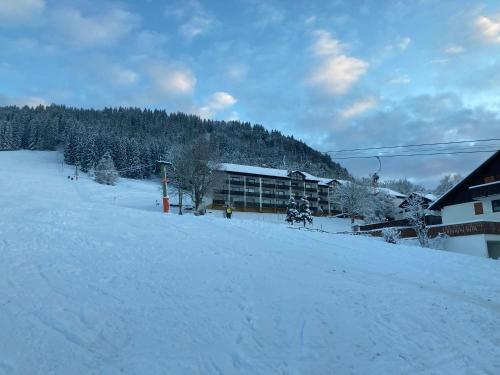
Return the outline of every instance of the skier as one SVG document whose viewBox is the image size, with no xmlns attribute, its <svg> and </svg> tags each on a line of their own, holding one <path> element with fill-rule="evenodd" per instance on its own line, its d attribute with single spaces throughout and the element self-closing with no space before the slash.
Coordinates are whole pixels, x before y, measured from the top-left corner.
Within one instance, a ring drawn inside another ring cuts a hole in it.
<svg viewBox="0 0 500 375">
<path fill-rule="evenodd" d="M 226 210 L 226 217 L 229 219 L 231 219 L 232 214 L 233 210 L 231 206 L 228 206 Z"/>
</svg>

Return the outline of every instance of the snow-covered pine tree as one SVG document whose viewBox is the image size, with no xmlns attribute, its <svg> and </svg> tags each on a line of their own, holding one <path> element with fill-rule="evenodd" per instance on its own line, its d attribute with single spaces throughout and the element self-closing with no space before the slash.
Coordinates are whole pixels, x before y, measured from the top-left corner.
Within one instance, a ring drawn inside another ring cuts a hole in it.
<svg viewBox="0 0 500 375">
<path fill-rule="evenodd" d="M 80 150 L 80 167 L 83 172 L 87 172 L 93 168 L 96 160 L 96 154 L 94 138 L 91 134 L 82 144 Z"/>
<path fill-rule="evenodd" d="M 78 163 L 79 161 L 78 153 L 79 143 L 78 135 L 74 132 L 70 131 L 66 138 L 64 149 L 64 160 L 67 164 L 74 165 Z"/>
<path fill-rule="evenodd" d="M 299 205 L 299 213 L 297 219 L 298 222 L 302 222 L 304 227 L 306 226 L 306 223 L 311 224 L 312 224 L 313 220 L 312 215 L 310 210 L 310 206 L 309 202 L 306 198 L 302 197 L 300 200 Z"/>
<path fill-rule="evenodd" d="M 102 184 L 111 185 L 115 185 L 118 179 L 118 172 L 116 171 L 114 163 L 109 152 L 106 152 L 103 156 L 99 161 L 95 169 L 95 181 Z"/>
<path fill-rule="evenodd" d="M 12 125 L 6 121 L 0 121 L 0 150 L 12 150 L 14 149 L 13 144 L 14 143 L 13 138 L 13 132 Z"/>
<path fill-rule="evenodd" d="M 289 224 L 293 225 L 294 222 L 296 222 L 299 214 L 299 212 L 297 208 L 297 204 L 294 198 L 292 197 L 291 197 L 288 203 L 287 208 L 287 213 L 286 220 Z"/>
</svg>

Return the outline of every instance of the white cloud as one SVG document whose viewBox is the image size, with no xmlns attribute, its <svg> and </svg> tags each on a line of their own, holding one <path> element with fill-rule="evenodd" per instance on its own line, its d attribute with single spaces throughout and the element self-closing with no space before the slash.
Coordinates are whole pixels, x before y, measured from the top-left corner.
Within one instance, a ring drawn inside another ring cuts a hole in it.
<svg viewBox="0 0 500 375">
<path fill-rule="evenodd" d="M 314 16 L 310 16 L 305 19 L 305 24 L 310 25 L 310 24 L 314 24 L 316 21 L 317 17 L 313 15 Z"/>
<path fill-rule="evenodd" d="M 372 98 L 368 98 L 362 99 L 354 103 L 348 107 L 341 111 L 340 116 L 345 119 L 351 118 L 361 114 L 377 106 L 378 102 L 377 98 L 370 97 Z"/>
<path fill-rule="evenodd" d="M 215 21 L 215 18 L 208 12 L 206 10 L 202 3 L 196 0 L 184 0 L 167 6 L 163 14 L 168 17 L 175 17 L 182 23 L 179 28 L 179 33 L 181 36 L 189 41 L 207 32 L 211 28 Z"/>
<path fill-rule="evenodd" d="M 342 94 L 349 90 L 368 69 L 368 63 L 360 59 L 348 56 L 342 53 L 347 46 L 332 37 L 330 33 L 324 30 L 316 30 L 314 33 L 315 39 L 311 48 L 313 55 L 319 58 L 320 62 L 310 73 L 306 81 L 310 85 L 318 87 L 328 94 L 333 95 L 337 95 Z"/>
<path fill-rule="evenodd" d="M 484 16 L 480 16 L 476 18 L 475 23 L 476 27 L 484 40 L 491 43 L 500 43 L 500 16 L 496 16 L 495 18 L 492 18 Z"/>
<path fill-rule="evenodd" d="M 153 83 L 153 85 L 158 92 L 169 95 L 187 95 L 192 93 L 197 81 L 195 76 L 189 68 L 165 62 L 156 62 L 149 65 L 147 69 Z"/>
<path fill-rule="evenodd" d="M 13 105 L 22 107 L 23 106 L 35 107 L 41 105 L 46 106 L 50 104 L 44 99 L 39 97 L 32 96 L 14 97 L 0 93 L 0 105 Z"/>
<path fill-rule="evenodd" d="M 342 55 L 327 58 L 324 62 L 314 69 L 308 79 L 308 83 L 318 87 L 330 95 L 337 95 L 342 94 L 349 90 L 351 86 L 355 84 L 362 75 L 366 73 L 368 67 L 368 63 L 362 60 L 355 58 Z"/>
<path fill-rule="evenodd" d="M 231 111 L 231 112 L 227 118 L 226 117 L 226 121 L 238 121 L 239 119 L 239 114 L 235 111 Z"/>
<path fill-rule="evenodd" d="M 463 46 L 459 45 L 451 45 L 447 47 L 444 52 L 447 54 L 460 54 L 464 52 L 465 52 L 465 48 Z"/>
<path fill-rule="evenodd" d="M 234 63 L 236 64 L 231 64 L 227 67 L 226 72 L 227 75 L 230 79 L 235 80 L 239 80 L 243 78 L 247 75 L 248 71 L 249 70 L 247 65 L 240 63 Z"/>
<path fill-rule="evenodd" d="M 40 13 L 44 10 L 45 6 L 45 0 L 0 0 L 0 20 L 7 22 L 13 22 L 28 19 Z"/>
<path fill-rule="evenodd" d="M 234 105 L 238 101 L 232 95 L 226 92 L 215 92 L 209 96 L 205 105 L 201 107 L 195 112 L 202 117 L 208 118 L 212 117 L 219 111 L 229 108 Z M 232 112 L 230 117 L 234 117 L 232 115 L 237 112 Z"/>
<path fill-rule="evenodd" d="M 327 56 L 336 55 L 340 54 L 344 47 L 344 46 L 339 40 L 332 38 L 331 34 L 327 31 L 323 30 L 317 30 L 314 32 L 315 40 L 312 46 L 312 50 L 314 55 L 319 56 Z"/>
<path fill-rule="evenodd" d="M 190 40 L 206 32 L 210 27 L 212 25 L 213 19 L 209 17 L 198 16 L 194 16 L 180 27 L 179 31 L 182 36 L 189 40 Z"/>
<path fill-rule="evenodd" d="M 389 83 L 394 84 L 407 84 L 411 82 L 411 81 L 408 75 L 404 74 L 397 74 L 396 76 L 389 81 Z"/>
<path fill-rule="evenodd" d="M 231 106 L 235 104 L 237 101 L 233 96 L 226 92 L 217 92 L 213 94 L 212 94 L 209 99 L 209 106 L 217 110 L 223 109 Z"/>
<path fill-rule="evenodd" d="M 118 84 L 116 85 L 126 86 L 134 84 L 138 81 L 138 74 L 134 71 L 117 64 L 109 66 L 109 71 L 110 77 L 113 83 Z"/>
<path fill-rule="evenodd" d="M 402 37 L 398 43 L 398 46 L 400 50 L 404 51 L 405 50 L 410 46 L 411 42 L 411 38 L 409 37 Z"/>
<path fill-rule="evenodd" d="M 127 35 L 139 25 L 139 18 L 135 15 L 127 11 L 120 9 L 114 9 L 105 13 L 94 15 L 83 15 L 79 10 L 71 8 L 61 8 L 53 11 L 53 21 L 55 26 L 59 31 L 59 35 L 69 43 L 79 47 L 83 47 L 103 45 L 114 43 L 118 41 Z"/>
</svg>

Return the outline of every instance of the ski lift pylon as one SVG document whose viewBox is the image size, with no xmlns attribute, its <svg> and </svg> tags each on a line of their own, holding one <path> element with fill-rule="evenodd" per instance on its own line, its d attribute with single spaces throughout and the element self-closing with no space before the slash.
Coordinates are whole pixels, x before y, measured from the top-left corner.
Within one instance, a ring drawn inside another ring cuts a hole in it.
<svg viewBox="0 0 500 375">
<path fill-rule="evenodd" d="M 371 175 L 371 182 L 372 186 L 373 194 L 377 194 L 378 192 L 378 181 L 380 177 L 379 175 L 381 171 L 382 167 L 381 160 L 379 156 L 373 156 L 378 160 L 379 166 L 379 167 L 377 171 Z"/>
</svg>

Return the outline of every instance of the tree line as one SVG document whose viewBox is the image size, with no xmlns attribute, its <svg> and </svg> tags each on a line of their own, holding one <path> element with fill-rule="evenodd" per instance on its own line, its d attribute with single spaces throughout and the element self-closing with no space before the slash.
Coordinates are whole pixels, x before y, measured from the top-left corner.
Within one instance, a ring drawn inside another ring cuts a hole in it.
<svg viewBox="0 0 500 375">
<path fill-rule="evenodd" d="M 238 121 L 219 121 L 203 119 L 197 116 L 181 113 L 167 113 L 162 110 L 131 108 L 80 109 L 58 105 L 33 107 L 0 106 L 0 150 L 53 150 L 59 147 L 63 147 L 65 162 L 72 165 L 79 165 L 84 172 L 93 169 L 106 152 L 110 153 L 117 170 L 122 177 L 137 178 L 146 178 L 158 172 L 157 160 L 171 154 L 176 150 L 186 150 L 195 140 L 206 139 L 218 161 L 288 169 L 300 169 L 316 175 L 339 178 L 350 178 L 348 171 L 332 160 L 330 156 L 313 149 L 301 141 L 275 130 L 269 131 L 262 126 Z"/>
</svg>

